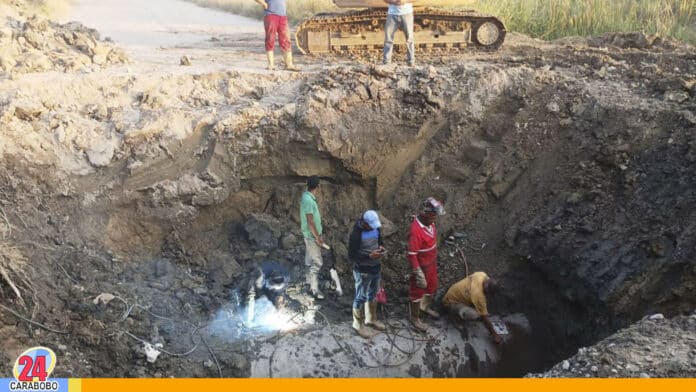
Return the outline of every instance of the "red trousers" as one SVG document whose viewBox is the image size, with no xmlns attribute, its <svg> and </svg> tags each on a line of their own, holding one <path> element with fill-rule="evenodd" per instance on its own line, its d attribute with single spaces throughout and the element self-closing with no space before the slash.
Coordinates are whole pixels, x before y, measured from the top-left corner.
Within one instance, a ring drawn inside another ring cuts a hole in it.
<svg viewBox="0 0 696 392">
<path fill-rule="evenodd" d="M 416 285 L 416 281 L 414 276 L 410 277 L 409 299 L 412 301 L 418 301 L 422 299 L 423 295 L 427 294 L 434 295 L 437 290 L 438 284 L 437 263 L 433 263 L 428 265 L 421 265 L 421 268 L 426 278 L 427 288 L 420 288 Z"/>
<path fill-rule="evenodd" d="M 265 41 L 265 51 L 273 51 L 277 33 L 280 48 L 284 52 L 291 50 L 291 44 L 289 34 L 289 30 L 287 16 L 271 15 L 264 15 Z"/>
</svg>

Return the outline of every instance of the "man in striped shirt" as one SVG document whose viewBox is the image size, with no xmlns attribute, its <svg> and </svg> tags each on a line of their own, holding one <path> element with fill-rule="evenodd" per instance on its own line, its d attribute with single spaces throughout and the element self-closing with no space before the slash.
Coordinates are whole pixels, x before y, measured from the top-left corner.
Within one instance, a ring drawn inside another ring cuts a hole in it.
<svg viewBox="0 0 696 392">
<path fill-rule="evenodd" d="M 429 308 L 438 285 L 437 268 L 437 235 L 435 224 L 436 217 L 445 214 L 442 203 L 431 197 L 422 202 L 418 216 L 413 219 L 410 229 L 408 247 L 408 258 L 411 270 L 409 295 L 410 305 L 410 320 L 416 330 L 423 332 L 427 331 L 427 325 L 422 322 L 420 317 L 422 311 L 433 317 L 438 318 L 440 314 Z"/>
</svg>

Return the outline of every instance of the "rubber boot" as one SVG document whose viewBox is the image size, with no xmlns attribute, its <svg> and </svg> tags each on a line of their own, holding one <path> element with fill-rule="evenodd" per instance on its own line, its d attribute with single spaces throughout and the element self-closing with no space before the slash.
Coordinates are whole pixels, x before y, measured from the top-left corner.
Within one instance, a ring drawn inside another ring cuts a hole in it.
<svg viewBox="0 0 696 392">
<path fill-rule="evenodd" d="M 360 336 L 366 339 L 369 339 L 375 335 L 369 331 L 363 324 L 363 316 L 362 312 L 363 312 L 362 308 L 358 309 L 353 308 L 353 320 L 352 327 L 356 332 Z"/>
<path fill-rule="evenodd" d="M 379 331 L 386 331 L 386 326 L 382 322 L 377 320 L 377 302 L 375 301 L 365 302 L 366 321 L 365 322 L 366 325 L 375 329 Z"/>
<path fill-rule="evenodd" d="M 275 70 L 274 57 L 274 52 L 272 51 L 268 51 L 266 52 L 268 61 L 267 68 L 269 70 Z"/>
<path fill-rule="evenodd" d="M 427 332 L 427 325 L 423 323 L 420 319 L 420 302 L 410 302 L 410 320 L 414 328 L 418 331 L 423 332 Z"/>
<path fill-rule="evenodd" d="M 289 50 L 285 52 L 283 52 L 283 53 L 285 64 L 285 69 L 289 71 L 300 71 L 300 69 L 294 65 L 292 56 L 292 52 L 293 51 Z"/>
<path fill-rule="evenodd" d="M 319 290 L 318 285 L 318 275 L 310 273 L 309 279 L 310 281 L 310 289 L 313 296 L 317 299 L 321 300 L 325 298 L 322 292 Z"/>
<path fill-rule="evenodd" d="M 420 309 L 431 317 L 435 319 L 439 319 L 440 315 L 439 313 L 429 307 L 432 303 L 433 296 L 429 294 L 425 294 L 420 304 L 422 304 L 421 305 Z"/>
</svg>

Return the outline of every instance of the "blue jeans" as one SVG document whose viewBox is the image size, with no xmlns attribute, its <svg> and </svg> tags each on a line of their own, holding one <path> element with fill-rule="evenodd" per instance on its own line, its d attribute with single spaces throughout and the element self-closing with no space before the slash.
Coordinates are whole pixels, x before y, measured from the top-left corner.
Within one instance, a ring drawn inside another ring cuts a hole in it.
<svg viewBox="0 0 696 392">
<path fill-rule="evenodd" d="M 353 275 L 355 282 L 355 295 L 353 305 L 353 309 L 361 309 L 365 302 L 369 302 L 374 301 L 379 288 L 380 277 L 380 273 L 372 274 L 364 273 L 360 273 L 354 270 L 353 271 Z"/>
<path fill-rule="evenodd" d="M 408 62 L 411 66 L 415 61 L 415 50 L 413 33 L 414 19 L 413 13 L 403 15 L 387 15 L 385 25 L 385 38 L 383 54 L 383 63 L 388 65 L 391 61 L 394 37 L 395 34 L 398 28 L 403 31 L 406 39 L 407 53 Z"/>
</svg>

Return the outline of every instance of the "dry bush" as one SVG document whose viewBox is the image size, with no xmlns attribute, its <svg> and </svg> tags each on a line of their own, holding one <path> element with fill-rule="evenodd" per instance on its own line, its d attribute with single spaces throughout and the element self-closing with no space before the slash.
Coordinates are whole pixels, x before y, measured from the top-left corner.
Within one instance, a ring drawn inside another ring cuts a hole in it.
<svg viewBox="0 0 696 392">
<path fill-rule="evenodd" d="M 56 17 L 65 15 L 69 9 L 73 0 L 0 0 L 0 5 L 8 5 L 31 15 L 34 14 L 39 14 L 51 17 Z"/>
<path fill-rule="evenodd" d="M 24 0 L 31 9 L 43 13 L 47 15 L 52 15 L 58 12 L 64 12 L 67 8 L 69 4 L 69 0 Z"/>
<path fill-rule="evenodd" d="M 11 246 L 4 242 L 0 242 L 0 288 L 3 286 L 8 286 L 17 298 L 20 304 L 26 305 L 22 294 L 29 292 L 33 297 L 34 290 L 29 277 L 29 270 L 30 266 L 25 257 L 17 248 Z"/>
<path fill-rule="evenodd" d="M 287 12 L 290 23 L 295 24 L 320 12 L 325 11 L 334 11 L 338 10 L 331 0 L 289 0 L 287 3 Z M 253 0 L 187 0 L 202 6 L 218 9 L 237 14 L 261 19 L 263 16 L 263 10 L 261 6 Z"/>
</svg>

